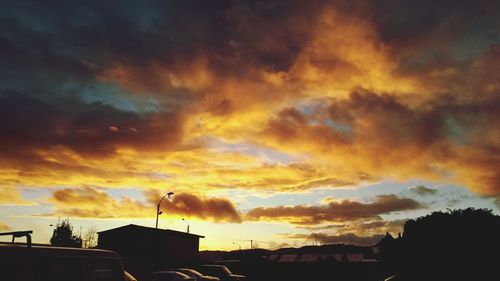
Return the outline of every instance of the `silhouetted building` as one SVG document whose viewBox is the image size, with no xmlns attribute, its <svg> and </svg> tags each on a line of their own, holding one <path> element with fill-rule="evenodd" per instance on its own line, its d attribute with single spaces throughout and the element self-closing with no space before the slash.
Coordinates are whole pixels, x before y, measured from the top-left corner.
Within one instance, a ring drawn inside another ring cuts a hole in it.
<svg viewBox="0 0 500 281">
<path fill-rule="evenodd" d="M 205 237 L 198 235 L 177 231 L 152 228 L 131 224 L 124 226 L 99 232 L 98 248 L 116 251 L 123 259 L 124 264 L 127 270 L 140 273 L 148 270 L 171 266 L 173 264 L 197 259 L 199 254 L 199 239 Z"/>
</svg>

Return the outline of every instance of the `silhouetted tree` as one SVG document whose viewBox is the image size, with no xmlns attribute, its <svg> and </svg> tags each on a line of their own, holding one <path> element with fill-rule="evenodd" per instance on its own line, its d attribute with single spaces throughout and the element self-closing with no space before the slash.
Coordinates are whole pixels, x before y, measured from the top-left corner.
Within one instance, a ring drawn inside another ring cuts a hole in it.
<svg viewBox="0 0 500 281">
<path fill-rule="evenodd" d="M 488 280 L 496 272 L 494 263 L 498 258 L 500 247 L 500 216 L 494 215 L 491 210 L 468 208 L 461 210 L 448 210 L 448 212 L 435 212 L 430 215 L 407 221 L 404 226 L 404 231 L 402 239 L 401 252 L 403 262 L 399 268 L 401 275 L 405 276 L 404 280 Z"/>
<path fill-rule="evenodd" d="M 97 246 L 97 230 L 95 226 L 93 225 L 88 229 L 87 229 L 83 236 L 84 247 L 87 248 L 92 248 L 96 246 Z"/>
<path fill-rule="evenodd" d="M 62 222 L 57 224 L 55 230 L 54 228 L 53 234 L 50 240 L 51 245 L 56 246 L 65 247 L 69 247 L 82 248 L 82 238 L 73 235 L 73 229 L 71 225 L 68 220 L 63 220 Z"/>
</svg>

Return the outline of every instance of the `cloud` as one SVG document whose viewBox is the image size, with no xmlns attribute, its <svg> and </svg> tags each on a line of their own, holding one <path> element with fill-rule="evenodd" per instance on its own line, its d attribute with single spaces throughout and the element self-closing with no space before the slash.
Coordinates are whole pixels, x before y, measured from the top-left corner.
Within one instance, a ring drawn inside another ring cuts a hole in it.
<svg viewBox="0 0 500 281">
<path fill-rule="evenodd" d="M 55 207 L 54 213 L 49 215 L 54 216 L 58 215 L 62 216 L 88 218 L 154 218 L 157 201 L 163 195 L 155 191 L 149 191 L 145 193 L 148 200 L 145 202 L 127 197 L 116 199 L 110 196 L 105 190 L 99 188 L 88 186 L 78 188 L 67 188 L 58 190 L 53 193 L 49 200 Z M 207 220 L 217 221 L 240 222 L 239 214 L 234 208 L 231 202 L 225 199 L 200 197 L 190 194 L 179 194 L 172 202 L 165 200 L 161 207 L 171 215 L 184 216 Z"/>
<path fill-rule="evenodd" d="M 312 226 L 300 226 L 300 228 L 310 231 L 327 231 L 334 232 L 337 234 L 354 234 L 358 236 L 367 236 L 378 235 L 389 232 L 395 234 L 403 232 L 403 227 L 406 221 L 407 220 L 402 219 L 398 220 L 382 220 L 379 219 L 375 220 L 368 220 L 354 221 L 344 222 L 333 224 L 322 225 Z"/>
<path fill-rule="evenodd" d="M 13 229 L 7 225 L 0 223 L 0 231 L 10 231 Z"/>
<path fill-rule="evenodd" d="M 0 187 L 0 205 L 29 205 L 32 203 L 28 201 L 24 199 L 23 199 L 21 195 L 17 189 L 12 187 Z"/>
<path fill-rule="evenodd" d="M 174 196 L 172 200 L 165 200 L 162 202 L 162 206 L 167 212 L 183 216 L 194 217 L 205 219 L 210 219 L 216 221 L 237 222 L 241 222 L 241 218 L 239 213 L 231 201 L 223 198 L 211 198 L 201 197 L 191 194 L 182 193 Z M 146 192 L 147 200 L 152 204 L 156 202 L 164 195 L 157 191 L 151 190 Z"/>
<path fill-rule="evenodd" d="M 382 234 L 378 234 L 367 236 L 358 236 L 352 233 L 340 234 L 314 233 L 308 234 L 282 234 L 281 236 L 288 239 L 296 239 L 312 241 L 317 241 L 321 244 L 343 244 L 365 246 L 371 246 L 375 244 L 381 240 L 385 236 Z"/>
<path fill-rule="evenodd" d="M 346 221 L 353 221 L 363 219 L 379 219 L 381 214 L 385 214 L 397 211 L 402 211 L 418 209 L 424 207 L 414 199 L 400 198 L 395 195 L 378 195 L 372 203 L 365 203 L 349 200 L 338 201 L 330 200 L 324 204 L 315 206 L 307 205 L 267 207 L 259 207 L 249 210 L 246 214 L 245 218 L 249 220 L 270 220 L 285 221 L 299 225 L 309 225 L 335 221 L 339 222 Z"/>
<path fill-rule="evenodd" d="M 486 156 L 494 154 L 500 146 L 495 137 L 499 133 L 495 126 L 499 117 L 495 107 L 500 103 L 500 99 L 496 98 L 468 103 L 463 103 L 448 95 L 420 105 L 409 104 L 407 99 L 389 94 L 379 94 L 361 90 L 352 92 L 347 99 L 333 99 L 328 105 L 316 108 L 316 114 L 312 115 L 293 109 L 284 109 L 274 118 L 270 118 L 267 126 L 263 131 L 263 135 L 270 145 L 281 149 L 311 153 L 332 165 L 338 165 L 340 170 L 365 172 L 374 177 L 383 176 L 389 169 L 393 176 L 404 179 L 412 178 L 416 176 L 458 183 L 465 183 L 472 189 L 480 194 L 492 196 L 499 192 L 497 181 L 499 177 L 496 167 L 500 164 L 497 159 Z"/>
<path fill-rule="evenodd" d="M 182 137 L 182 118 L 174 113 L 154 113 L 140 114 L 132 112 L 123 111 L 101 103 L 86 104 L 80 101 L 74 101 L 66 100 L 54 102 L 50 102 L 16 93 L 2 92 L 0 96 L 0 129 L 1 145 L 10 147 L 9 151 L 5 151 L 0 155 L 9 158 L 16 158 L 16 156 L 24 156 L 23 161 L 29 161 L 29 157 L 36 157 L 36 150 L 47 150 L 60 146 L 66 147 L 79 154 L 89 157 L 104 157 L 114 155 L 119 148 L 132 148 L 140 150 L 151 149 L 160 149 L 165 150 L 179 145 Z"/>
<path fill-rule="evenodd" d="M 413 187 L 409 188 L 409 190 L 418 195 L 422 196 L 433 195 L 437 193 L 437 191 L 436 189 L 428 188 L 422 185 L 420 185 Z"/>
<path fill-rule="evenodd" d="M 130 217 L 134 218 L 141 217 L 147 217 L 153 207 L 143 202 L 127 197 L 120 199 L 116 199 L 110 196 L 105 190 L 90 186 L 86 186 L 79 188 L 66 188 L 54 191 L 49 200 L 54 205 L 55 209 L 54 213 L 49 215 L 56 216 L 80 217 L 85 218 L 117 218 Z"/>
<path fill-rule="evenodd" d="M 146 1 L 138 5 L 132 1 L 118 4 L 89 1 L 41 4 L 37 1 L 2 1 L 0 17 L 0 146 L 0 180 L 8 186 L 81 186 L 88 183 L 105 187 L 139 186 L 143 189 L 180 186 L 188 192 L 200 194 L 220 189 L 297 192 L 317 188 L 348 186 L 384 178 L 411 179 L 417 178 L 461 184 L 482 195 L 497 196 L 500 191 L 498 166 L 499 136 L 500 75 L 498 71 L 499 47 L 494 39 L 499 29 L 497 1 L 459 2 L 401 1 L 313 1 L 285 1 L 246 2 L 230 1 Z M 208 138 L 218 139 L 228 145 L 246 143 L 248 150 L 236 152 L 214 151 L 203 141 Z M 293 159 L 293 164 L 273 155 L 270 162 L 254 155 L 253 147 L 262 147 Z M 130 203 L 118 201 L 108 204 L 137 204 L 133 199 Z M 234 212 L 226 219 L 237 220 Z M 231 208 L 223 204 L 222 208 L 231 213 Z M 217 204 L 202 205 L 206 210 Z M 167 185 L 158 179 L 169 178 Z"/>
</svg>

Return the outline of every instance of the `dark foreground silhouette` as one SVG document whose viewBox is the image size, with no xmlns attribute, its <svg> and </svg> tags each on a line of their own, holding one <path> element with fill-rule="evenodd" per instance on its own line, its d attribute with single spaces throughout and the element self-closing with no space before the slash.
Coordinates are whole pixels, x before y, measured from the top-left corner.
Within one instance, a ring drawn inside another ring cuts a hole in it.
<svg viewBox="0 0 500 281">
<path fill-rule="evenodd" d="M 404 226 L 404 232 L 402 237 L 394 240 L 381 249 L 382 253 L 381 260 L 388 271 L 392 271 L 397 276 L 392 280 L 499 280 L 498 265 L 498 256 L 500 248 L 500 217 L 493 214 L 491 210 L 470 208 L 462 210 L 450 210 L 446 212 L 435 212 L 430 215 L 407 221 Z"/>
<path fill-rule="evenodd" d="M 25 281 L 36 281 L 55 280 L 64 281 L 77 280 L 125 281 L 125 274 L 123 266 L 141 281 L 147 280 L 142 278 L 155 271 L 175 270 L 177 268 L 189 268 L 196 269 L 206 275 L 213 275 L 217 272 L 207 270 L 221 267 L 207 266 L 202 265 L 213 263 L 225 265 L 231 270 L 219 276 L 220 280 L 270 281 L 281 280 L 383 280 L 391 276 L 391 280 L 499 280 L 498 257 L 500 250 L 500 216 L 494 215 L 491 210 L 470 208 L 462 210 L 450 210 L 446 212 L 436 212 L 405 223 L 403 234 L 395 238 L 388 234 L 374 247 L 363 247 L 348 245 L 307 246 L 300 248 L 287 248 L 274 251 L 259 249 L 229 252 L 210 260 L 192 255 L 198 247 L 197 242 L 200 236 L 172 231 L 152 229 L 130 225 L 118 228 L 113 231 L 104 231 L 101 242 L 118 243 L 120 239 L 110 239 L 128 235 L 146 233 L 148 239 L 133 239 L 134 248 L 117 245 L 118 253 L 93 249 L 77 249 L 53 247 L 31 243 L 31 231 L 22 231 L 0 234 L 12 236 L 14 242 L 15 238 L 26 237 L 26 243 L 0 243 L 0 264 L 3 270 L 0 280 Z M 157 241 L 174 241 L 176 247 L 165 248 L 164 252 Z M 72 237 L 66 232 L 62 236 L 56 230 L 54 237 Z M 174 257 L 175 250 L 184 250 Z M 141 248 L 150 249 L 143 252 Z M 156 240 L 153 234 L 159 235 Z M 158 255 L 165 252 L 169 255 Z"/>
<path fill-rule="evenodd" d="M 462 210 L 449 210 L 445 212 L 435 212 L 429 215 L 413 220 L 409 220 L 405 223 L 403 235 L 395 239 L 383 239 L 384 243 L 380 243 L 380 254 L 377 262 L 347 262 L 328 260 L 304 263 L 297 262 L 283 263 L 260 259 L 258 255 L 248 255 L 239 257 L 239 261 L 226 263 L 232 270 L 249 276 L 251 280 L 381 280 L 394 275 L 391 280 L 500 280 L 499 266 L 500 240 L 500 216 L 494 215 L 491 210 L 469 208 Z"/>
</svg>

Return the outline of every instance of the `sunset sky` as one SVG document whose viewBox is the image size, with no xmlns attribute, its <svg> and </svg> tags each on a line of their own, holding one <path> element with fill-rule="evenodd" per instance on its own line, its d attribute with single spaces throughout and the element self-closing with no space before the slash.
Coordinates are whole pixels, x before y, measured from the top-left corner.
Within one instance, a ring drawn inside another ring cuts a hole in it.
<svg viewBox="0 0 500 281">
<path fill-rule="evenodd" d="M 250 247 L 249 239 L 262 248 L 311 245 L 315 242 L 371 245 L 388 231 L 397 236 L 406 220 L 441 210 L 471 207 L 491 209 L 500 214 L 500 1 L 486 1 L 347 1 L 160 1 L 35 1 L 9 0 L 0 2 L 0 231 L 34 230 L 33 241 L 47 244 L 58 219 L 69 219 L 77 233 L 93 226 L 99 231 L 132 223 L 154 227 L 157 202 L 167 191 L 176 193 L 171 200 L 163 200 L 159 227 L 185 231 L 188 223 L 192 233 L 203 235 L 201 249 L 233 249 Z"/>
</svg>

